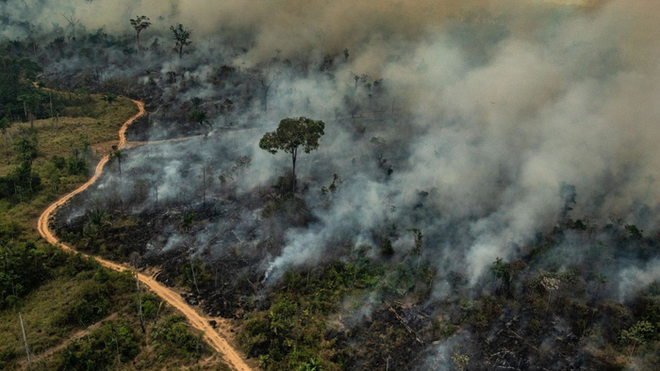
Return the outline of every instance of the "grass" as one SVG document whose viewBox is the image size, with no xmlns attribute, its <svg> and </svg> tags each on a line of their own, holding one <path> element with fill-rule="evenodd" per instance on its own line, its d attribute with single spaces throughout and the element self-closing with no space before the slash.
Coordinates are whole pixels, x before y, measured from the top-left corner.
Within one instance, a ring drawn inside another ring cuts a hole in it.
<svg viewBox="0 0 660 371">
<path fill-rule="evenodd" d="M 1 153 L 0 175 L 6 175 L 16 161 L 15 156 L 11 143 L 11 139 L 16 139 L 24 132 L 33 126 L 36 130 L 39 148 L 39 156 L 34 163 L 35 168 L 40 169 L 53 156 L 67 157 L 73 150 L 82 148 L 84 140 L 93 145 L 92 149 L 102 153 L 108 150 L 112 142 L 118 141 L 118 131 L 124 121 L 138 112 L 137 107 L 130 99 L 122 98 L 111 104 L 101 101 L 99 95 L 92 95 L 89 102 L 84 104 L 80 107 L 67 107 L 64 111 L 72 116 L 55 119 L 36 120 L 33 124 L 27 123 L 15 123 L 7 132 L 6 140 L 0 142 Z"/>
<path fill-rule="evenodd" d="M 93 170 L 95 162 L 118 141 L 118 130 L 125 121 L 139 111 L 130 99 L 120 98 L 111 105 L 100 100 L 100 95 L 91 95 L 91 100 L 80 107 L 68 107 L 64 110 L 72 114 L 88 114 L 92 117 L 63 117 L 58 120 L 38 120 L 34 121 L 38 143 L 38 156 L 32 165 L 42 179 L 43 187 L 29 202 L 17 202 L 5 199 L 0 200 L 0 223 L 14 222 L 27 227 L 21 238 L 38 239 L 35 227 L 36 220 L 40 214 L 49 204 L 86 181 L 88 177 L 84 175 L 60 177 L 57 189 L 54 189 L 52 182 L 49 178 L 47 165 L 53 156 L 67 157 L 76 149 L 83 148 L 85 142 L 89 144 L 94 162 L 88 167 Z M 7 139 L 6 143 L 1 144 L 0 157 L 0 176 L 6 175 L 15 165 L 17 161 L 11 141 Z M 31 123 L 16 123 L 8 130 L 7 138 L 17 139 L 31 127 Z"/>
<path fill-rule="evenodd" d="M 29 346 L 32 353 L 39 354 L 56 345 L 73 332 L 84 327 L 79 323 L 72 322 L 70 316 L 77 305 L 81 303 L 88 288 L 96 286 L 96 282 L 88 272 L 84 272 L 70 278 L 64 274 L 53 279 L 28 295 L 24 300 L 21 313 L 24 323 Z M 23 355 L 24 348 L 18 314 L 11 310 L 0 312 L 0 354 L 10 354 Z M 113 297 L 115 300 L 113 309 L 117 310 L 130 299 L 130 290 Z"/>
</svg>

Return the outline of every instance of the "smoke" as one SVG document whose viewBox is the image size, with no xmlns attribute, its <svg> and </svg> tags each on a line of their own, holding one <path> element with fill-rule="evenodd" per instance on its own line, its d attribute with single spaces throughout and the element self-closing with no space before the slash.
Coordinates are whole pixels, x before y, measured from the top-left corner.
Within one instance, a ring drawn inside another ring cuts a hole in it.
<svg viewBox="0 0 660 371">
<path fill-rule="evenodd" d="M 621 24 L 621 20 L 651 9 L 642 2 L 626 3 L 627 11 L 621 2 L 614 2 L 596 14 L 562 15 L 558 23 L 538 32 L 539 38 L 531 38 L 506 23 L 499 25 L 495 19 L 476 28 L 509 27 L 510 34 L 482 47 L 482 63 L 472 66 L 471 51 L 455 44 L 460 40 L 469 45 L 479 34 L 473 30 L 461 35 L 461 40 L 451 37 L 453 29 L 420 43 L 392 52 L 394 62 L 385 63 L 381 73 L 399 103 L 413 113 L 410 122 L 389 123 L 394 127 L 370 128 L 386 141 L 408 136 L 405 147 L 386 146 L 383 152 L 390 156 L 402 156 L 389 183 L 375 183 L 368 179 L 352 178 L 355 185 L 336 196 L 331 216 L 319 215 L 320 225 L 299 235 L 290 235 L 283 255 L 276 259 L 271 268 L 276 269 L 288 262 L 297 264 L 323 256 L 328 234 L 336 236 L 345 221 L 356 230 L 369 230 L 386 218 L 405 221 L 406 215 L 393 215 L 382 207 L 386 193 L 397 210 L 405 210 L 407 202 L 404 192 L 435 191 L 428 202 L 433 204 L 436 216 L 416 222 L 430 237 L 429 245 L 441 246 L 448 226 L 457 220 L 463 220 L 467 236 L 461 239 L 471 283 L 475 283 L 496 257 L 513 258 L 513 246 L 526 243 L 536 232 L 553 226 L 563 205 L 558 186 L 564 181 L 577 186 L 579 201 L 573 215 L 599 217 L 602 224 L 611 215 L 616 215 L 631 223 L 646 225 L 654 232 L 658 215 L 639 219 L 634 209 L 639 203 L 657 208 L 658 191 L 649 186 L 647 178 L 655 176 L 658 161 L 656 119 L 658 112 L 658 66 L 630 51 L 625 40 L 646 41 L 647 53 L 654 54 L 658 48 L 641 34 L 658 27 L 650 24 Z M 358 155 L 347 146 L 325 138 L 324 146 L 335 152 L 323 161 L 332 161 L 336 169 L 351 168 L 345 160 Z M 369 210 L 369 215 L 360 215 L 357 227 L 343 211 L 343 205 L 355 205 L 356 194 L 360 207 L 356 210 Z M 364 65 L 362 60 L 379 54 L 384 60 L 380 45 L 375 45 L 376 53 L 368 48 L 354 63 Z M 368 196 L 382 186 L 379 197 Z"/>
<path fill-rule="evenodd" d="M 422 363 L 415 368 L 417 370 L 447 371 L 457 369 L 459 365 L 467 365 L 469 362 L 469 358 L 461 358 L 466 356 L 461 353 L 461 344 L 469 344 L 470 340 L 467 334 L 460 333 L 444 341 L 439 342 L 430 347 L 425 351 L 425 355 Z"/>
<path fill-rule="evenodd" d="M 275 0 L 267 2 L 223 1 L 87 1 L 63 0 L 0 4 L 3 20 L 0 38 L 11 39 L 53 33 L 71 36 L 99 28 L 132 38 L 128 19 L 142 13 L 155 24 L 142 35 L 144 47 L 151 45 L 157 36 L 166 50 L 172 46 L 167 27 L 178 22 L 192 28 L 194 44 L 184 59 L 150 50 L 137 59 L 112 47 L 106 52 L 100 82 L 137 75 L 144 90 L 153 84 L 161 105 L 152 113 L 149 139 L 163 139 L 186 131 L 203 132 L 185 125 L 175 111 L 189 110 L 191 97 L 201 97 L 215 131 L 208 137 L 132 150 L 122 167 L 154 186 L 143 206 L 199 199 L 202 168 L 208 165 L 208 197 L 225 202 L 219 178 L 229 179 L 235 192 L 242 197 L 274 183 L 289 167 L 287 156 L 273 156 L 257 148 L 259 138 L 283 117 L 307 116 L 326 121 L 326 134 L 318 151 L 300 156 L 299 173 L 308 190 L 303 196 L 313 215 L 311 224 L 283 230 L 283 246 L 264 263 L 269 281 L 274 281 L 288 268 L 314 264 L 364 246 L 377 248 L 376 236 L 394 223 L 397 230 L 393 241 L 397 254 L 405 255 L 413 243 L 407 228 L 423 230 L 425 258 L 440 271 L 463 271 L 475 286 L 495 259 L 515 260 L 537 232 L 551 231 L 566 205 L 560 194 L 561 183 L 574 184 L 578 198 L 571 217 L 588 217 L 603 225 L 613 216 L 653 234 L 657 232 L 660 191 L 653 184 L 660 159 L 657 119 L 660 115 L 660 31 L 658 6 L 646 0 L 576 1 L 355 1 L 311 1 Z M 247 206 L 240 223 L 208 222 L 195 238 L 207 247 L 217 231 L 235 227 L 258 229 L 256 236 L 267 237 L 270 231 L 252 216 L 261 208 Z M 621 293 L 657 281 L 655 262 L 646 266 L 621 266 Z M 275 56 L 281 73 L 272 75 L 267 114 L 262 111 L 262 87 L 255 76 Z M 87 68 L 83 57 L 75 55 L 47 65 L 47 74 L 73 75 Z M 118 191 L 126 198 L 134 191 L 135 181 L 119 181 L 116 175 L 107 177 L 98 189 Z M 216 106 L 229 97 L 238 107 L 228 120 Z M 335 173 L 342 181 L 330 196 L 319 191 L 331 182 Z M 234 69 L 230 77 L 218 77 L 222 64 Z M 166 246 L 173 247 L 182 239 L 175 231 Z M 81 20 L 75 31 L 62 15 Z M 176 72 L 176 82 L 167 82 L 169 72 Z M 145 77 L 143 70 L 159 71 Z"/>
<path fill-rule="evenodd" d="M 620 301 L 624 302 L 634 297 L 638 293 L 646 288 L 653 283 L 660 281 L 660 260 L 656 259 L 648 262 L 641 267 L 633 266 L 624 269 L 619 273 L 618 282 L 618 296 Z"/>
<path fill-rule="evenodd" d="M 313 1 L 275 0 L 266 2 L 58 0 L 0 4 L 0 40 L 41 36 L 43 45 L 64 34 L 73 50 L 42 59 L 47 74 L 80 88 L 80 75 L 95 74 L 99 85 L 112 87 L 116 81 L 130 81 L 126 94 L 137 92 L 151 102 L 149 121 L 136 136 L 150 141 L 193 136 L 182 141 L 154 143 L 126 150 L 121 176 L 110 169 L 93 192 L 106 198 L 121 197 L 135 214 L 158 211 L 169 214 L 149 245 L 162 252 L 195 245 L 197 256 L 221 256 L 230 253 L 252 255 L 267 284 L 274 284 L 290 268 L 315 266 L 330 260 L 351 260 L 363 254 L 379 260 L 382 236 L 391 238 L 393 261 L 409 257 L 416 242 L 410 229 L 422 232 L 422 259 L 438 272 L 429 303 L 456 294 L 447 277 L 455 271 L 464 277 L 473 296 L 497 257 L 511 262 L 525 255 L 539 233 L 551 232 L 561 218 L 583 219 L 589 225 L 637 225 L 647 237 L 660 231 L 660 190 L 655 186 L 660 160 L 658 120 L 660 116 L 660 9 L 649 0 L 571 1 L 494 0 L 490 1 Z M 660 279 L 659 260 L 645 261 L 629 251 L 616 251 L 614 232 L 588 236 L 567 232 L 559 245 L 540 255 L 534 269 L 565 272 L 577 265 L 597 260 L 608 278 L 586 284 L 589 295 L 627 300 Z M 281 118 L 299 116 L 324 120 L 326 127 L 319 150 L 299 156 L 297 166 L 302 203 L 273 216 L 264 211 L 278 202 L 268 190 L 290 171 L 290 157 L 270 154 L 257 147 L 263 133 L 274 130 Z M 461 335 L 429 348 L 422 369 L 452 370 L 467 336 Z M 167 28 L 177 22 L 193 29 L 193 44 L 182 59 L 169 51 L 173 43 Z M 134 45 L 128 19 L 140 14 L 148 15 L 155 25 L 141 34 L 144 51 L 138 57 L 125 47 Z M 379 302 L 376 294 L 366 293 L 358 299 L 368 302 L 346 319 L 350 326 L 369 317 Z M 210 130 L 187 122 L 192 98 L 200 98 L 199 108 L 209 113 Z M 196 226 L 184 234 L 178 226 L 178 217 L 189 210 L 203 211 Z M 90 44 L 86 32 L 100 28 L 111 34 L 102 47 Z M 69 215 L 70 221 L 81 217 L 88 206 L 82 199 Z M 89 57 L 75 50 L 77 42 L 103 55 Z M 563 184 L 575 187 L 575 203 L 562 192 Z M 230 114 L 220 108 L 228 99 L 236 106 Z M 62 15 L 80 20 L 75 32 Z M 205 201 L 213 212 L 198 206 Z M 135 196 L 147 184 L 143 197 Z"/>
<path fill-rule="evenodd" d="M 583 5 L 589 1 L 569 0 L 544 1 L 540 0 L 492 0 L 486 1 L 468 0 L 417 1 L 413 4 L 392 0 L 374 2 L 365 0 L 315 1 L 285 0 L 258 1 L 168 0 L 96 0 L 92 1 L 74 0 L 50 0 L 46 1 L 10 1 L 0 4 L 0 12 L 15 21 L 3 31 L 3 36 L 10 38 L 24 37 L 38 30 L 50 31 L 54 29 L 74 33 L 76 27 L 92 30 L 102 28 L 110 32 L 132 32 L 128 20 L 138 15 L 146 15 L 153 21 L 155 29 L 162 31 L 168 29 L 171 24 L 181 23 L 193 28 L 198 40 L 205 38 L 220 38 L 232 44 L 251 48 L 246 59 L 259 60 L 271 56 L 276 49 L 280 49 L 285 57 L 302 56 L 318 51 L 318 46 L 322 44 L 326 52 L 339 52 L 344 49 L 366 44 L 386 43 L 380 47 L 386 49 L 393 41 L 418 39 L 428 31 L 469 10 L 484 10 L 496 13 L 543 4 L 564 4 Z M 29 22 L 36 27 L 30 28 L 21 22 Z M 81 21 L 74 27 L 70 22 Z"/>
<path fill-rule="evenodd" d="M 318 262 L 327 256 L 327 251 L 343 241 L 376 246 L 370 236 L 392 221 L 401 229 L 422 228 L 429 260 L 446 269 L 448 256 L 461 258 L 450 267 L 465 271 L 474 285 L 495 258 L 515 259 L 517 245 L 525 244 L 536 232 L 552 228 L 565 204 L 558 193 L 562 181 L 576 186 L 579 201 L 572 215 L 606 219 L 612 215 L 642 226 L 649 233 L 656 232 L 657 213 L 639 210 L 657 210 L 659 193 L 646 179 L 657 177 L 659 88 L 657 9 L 643 1 L 609 1 L 590 7 L 561 6 L 544 2 L 499 1 L 480 2 L 428 1 L 414 3 L 350 1 L 321 2 L 277 1 L 247 7 L 244 2 L 68 1 L 21 4 L 1 9 L 16 19 L 30 19 L 44 30 L 74 14 L 88 30 L 100 27 L 129 35 L 128 19 L 135 14 L 147 14 L 155 25 L 145 33 L 166 40 L 166 26 L 177 21 L 193 27 L 194 49 L 184 60 L 146 54 L 146 67 L 125 63 L 123 55 L 112 56 L 100 79 L 133 75 L 148 67 L 160 72 L 163 100 L 179 106 L 198 96 L 209 104 L 231 97 L 259 94 L 260 85 L 247 83 L 247 91 L 212 84 L 220 61 L 244 70 L 279 53 L 281 58 L 293 58 L 293 64 L 274 77 L 267 116 L 263 114 L 259 99 L 247 100 L 231 120 L 254 130 L 229 137 L 223 134 L 162 147 L 159 161 L 148 165 L 138 152 L 127 160 L 126 170 L 137 172 L 158 162 L 162 167 L 146 173 L 164 172 L 153 179 L 161 202 L 199 193 L 199 183 L 181 174 L 202 169 L 193 159 L 214 162 L 209 178 L 216 179 L 243 155 L 252 160 L 234 180 L 241 194 L 273 182 L 288 165 L 286 158 L 266 154 L 255 145 L 262 133 L 275 127 L 279 118 L 302 115 L 323 119 L 328 123 L 320 151 L 301 157 L 300 170 L 313 191 L 305 195 L 307 204 L 318 205 L 328 201 L 317 191 L 337 174 L 344 180 L 327 208 L 312 208 L 316 222 L 308 228 L 287 230 L 283 251 L 268 264 L 269 277 L 278 277 L 287 267 Z M 153 113 L 152 139 L 168 138 L 167 111 Z M 50 73 L 77 69 L 84 61 L 70 59 L 50 67 Z M 366 118 L 377 111 L 380 119 L 351 125 L 352 112 L 362 112 Z M 313 72 L 327 54 L 333 55 L 331 73 Z M 168 85 L 162 81 L 170 70 L 179 73 L 177 83 Z M 245 53 L 218 47 L 227 43 L 248 48 Z M 214 126 L 225 126 L 222 117 L 213 117 Z M 420 191 L 429 193 L 418 208 Z"/>
</svg>

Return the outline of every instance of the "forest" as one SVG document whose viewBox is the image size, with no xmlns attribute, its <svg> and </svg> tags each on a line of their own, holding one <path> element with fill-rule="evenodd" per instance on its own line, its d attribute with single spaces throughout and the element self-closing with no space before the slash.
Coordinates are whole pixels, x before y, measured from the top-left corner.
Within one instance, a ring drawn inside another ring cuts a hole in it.
<svg viewBox="0 0 660 371">
<path fill-rule="evenodd" d="M 0 370 L 159 370 L 168 369 L 262 371 L 415 370 L 655 370 L 660 359 L 660 189 L 656 188 L 660 107 L 660 8 L 645 0 L 363 1 L 303 2 L 288 0 L 217 2 L 209 0 L 47 0 L 34 2 L 0 1 L 0 360 Z"/>
</svg>

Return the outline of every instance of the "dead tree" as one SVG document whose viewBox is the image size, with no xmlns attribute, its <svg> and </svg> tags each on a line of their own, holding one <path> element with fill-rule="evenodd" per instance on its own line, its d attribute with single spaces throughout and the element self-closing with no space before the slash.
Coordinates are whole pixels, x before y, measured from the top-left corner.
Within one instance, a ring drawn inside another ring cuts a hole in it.
<svg viewBox="0 0 660 371">
<path fill-rule="evenodd" d="M 202 206 L 205 207 L 206 205 L 206 186 L 207 180 L 206 182 L 207 177 L 206 174 L 207 166 L 205 165 L 202 167 L 203 171 L 202 177 L 203 177 L 202 181 L 203 185 L 203 201 Z"/>
<path fill-rule="evenodd" d="M 223 115 L 225 119 L 225 126 L 229 125 L 228 124 L 229 117 L 230 117 L 235 108 L 234 104 L 231 100 L 227 98 L 226 100 L 221 103 L 220 108 Z"/>
<path fill-rule="evenodd" d="M 13 284 L 13 280 L 11 283 L 13 295 L 10 295 L 7 299 L 12 305 L 14 309 L 18 314 L 22 332 L 22 336 L 24 344 L 27 359 L 28 367 L 31 371 L 31 364 L 30 353 L 27 340 L 24 324 L 20 310 L 20 300 L 18 297 L 14 283 Z"/>
<path fill-rule="evenodd" d="M 421 263 L 421 258 L 423 246 L 423 237 L 421 229 L 415 228 L 411 228 L 406 231 L 412 232 L 414 236 L 414 245 L 410 253 L 415 256 L 417 257 L 417 266 L 419 269 L 420 261 Z"/>
<path fill-rule="evenodd" d="M 198 295 L 200 295 L 200 291 L 197 283 L 195 271 L 194 267 L 193 256 L 192 257 L 193 250 L 191 249 L 189 256 L 190 263 L 191 267 L 191 272 L 196 291 Z"/>
<path fill-rule="evenodd" d="M 262 88 L 262 103 L 264 112 L 267 113 L 268 111 L 268 100 L 269 92 L 272 86 L 272 85 L 283 71 L 283 66 L 280 62 L 279 57 L 275 57 L 264 65 L 257 71 L 250 75 L 250 78 L 254 80 L 259 82 Z"/>
<path fill-rule="evenodd" d="M 28 346 L 26 334 L 24 324 L 21 313 L 19 311 L 19 319 L 21 327 L 22 333 L 26 354 L 28 366 L 28 369 L 32 370 L 31 369 L 31 363 L 29 347 Z"/>
<path fill-rule="evenodd" d="M 140 285 L 138 269 L 140 258 L 139 254 L 137 252 L 133 252 L 130 257 L 132 263 L 134 267 L 135 272 L 136 286 L 136 290 L 138 302 L 138 312 L 140 323 L 141 329 L 144 335 L 146 332 L 144 318 L 142 309 Z"/>
<path fill-rule="evenodd" d="M 404 327 L 409 333 L 415 337 L 415 339 L 419 344 L 424 345 L 424 342 L 417 333 L 417 332 L 412 329 L 403 319 L 397 312 L 393 307 L 389 307 L 388 309 Z"/>
<path fill-rule="evenodd" d="M 71 33 L 72 39 L 75 39 L 75 29 L 76 25 L 81 21 L 77 19 L 76 20 L 75 15 L 72 14 L 71 18 L 70 18 L 63 14 L 63 17 L 68 21 L 69 25 L 71 28 Z"/>
</svg>

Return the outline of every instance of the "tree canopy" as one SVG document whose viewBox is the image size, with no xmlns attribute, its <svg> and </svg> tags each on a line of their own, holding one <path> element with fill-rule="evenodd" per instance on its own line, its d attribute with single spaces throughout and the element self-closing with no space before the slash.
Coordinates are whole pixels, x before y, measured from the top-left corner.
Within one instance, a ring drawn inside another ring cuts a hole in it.
<svg viewBox="0 0 660 371">
<path fill-rule="evenodd" d="M 140 51 L 140 33 L 144 30 L 151 26 L 152 24 L 147 16 L 141 15 L 143 16 L 138 16 L 134 19 L 130 19 L 130 23 L 136 32 L 136 49 L 139 55 Z"/>
<path fill-rule="evenodd" d="M 182 24 L 178 24 L 177 27 L 171 26 L 170 29 L 173 33 L 173 36 L 175 40 L 175 46 L 174 51 L 178 52 L 180 58 L 183 54 L 183 47 L 192 44 L 192 41 L 190 41 L 191 33 L 191 29 L 185 28 Z"/>
<path fill-rule="evenodd" d="M 259 143 L 259 147 L 275 155 L 279 150 L 291 154 L 297 153 L 298 147 L 302 146 L 305 153 L 309 153 L 318 148 L 321 136 L 324 135 L 325 123 L 319 120 L 318 121 L 303 117 L 298 118 L 285 118 L 280 122 L 276 131 L 267 133 L 262 137 Z"/>
<path fill-rule="evenodd" d="M 26 108 L 40 117 L 42 112 L 41 101 L 45 99 L 38 89 L 34 87 L 30 81 L 34 80 L 41 69 L 39 65 L 26 58 L 12 58 L 4 56 L 0 58 L 0 117 L 5 116 L 10 119 L 20 117 L 27 119 L 27 115 Z"/>
<path fill-rule="evenodd" d="M 281 120 L 276 131 L 267 133 L 262 137 L 259 143 L 259 147 L 275 155 L 279 150 L 292 155 L 293 194 L 295 193 L 296 183 L 296 163 L 298 152 L 298 148 L 302 146 L 304 152 L 308 153 L 318 148 L 320 138 L 324 135 L 325 123 L 319 120 L 314 120 L 304 117 L 298 118 L 286 118 Z"/>
<path fill-rule="evenodd" d="M 138 16 L 137 15 L 135 19 L 130 19 L 131 26 L 137 31 L 135 32 L 139 35 L 140 32 L 152 25 L 149 18 L 143 15 L 142 16 Z"/>
</svg>

